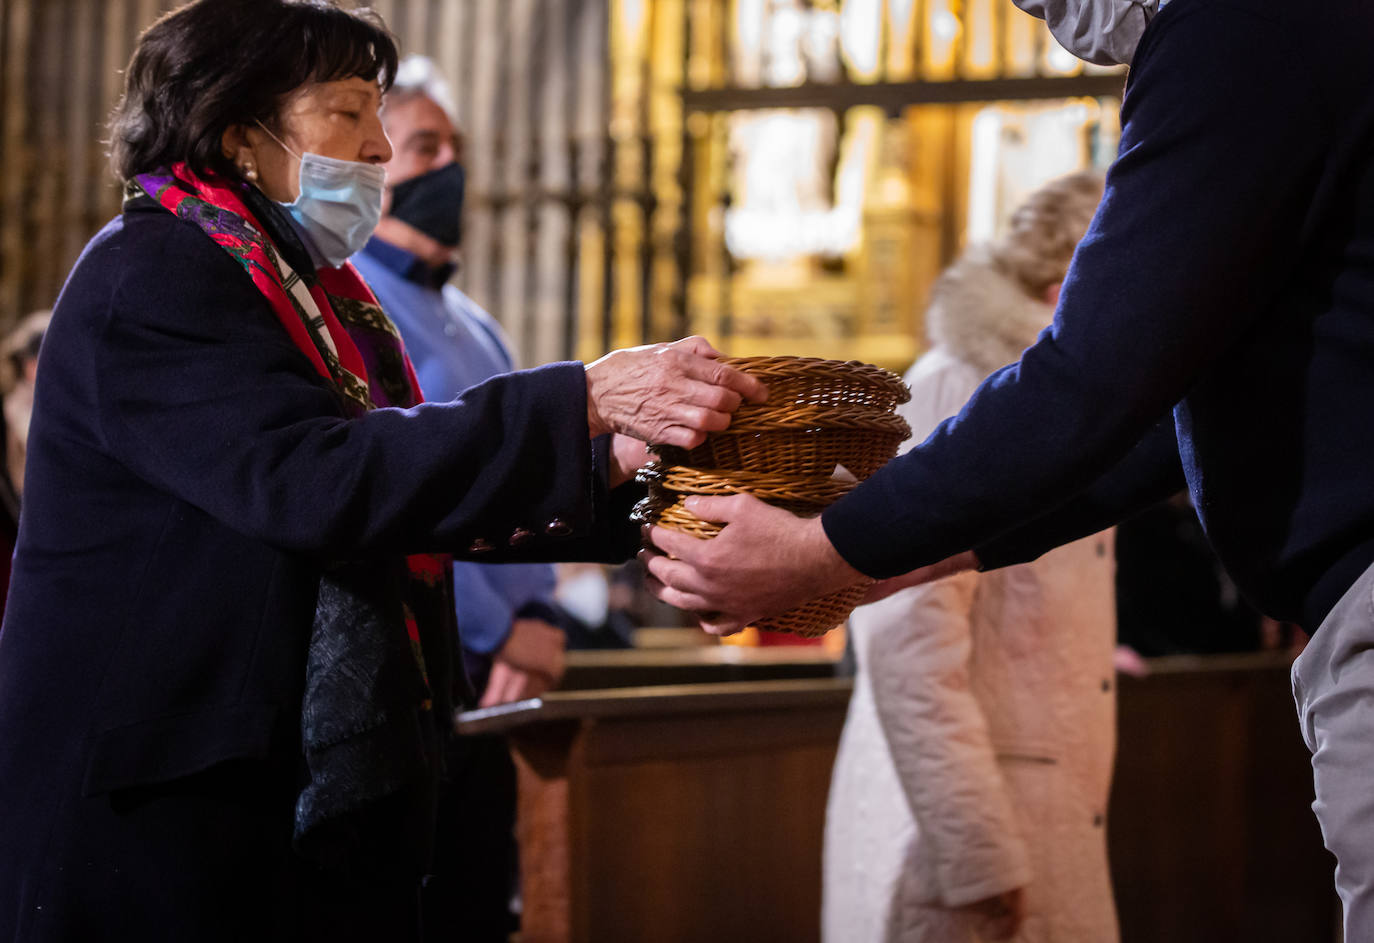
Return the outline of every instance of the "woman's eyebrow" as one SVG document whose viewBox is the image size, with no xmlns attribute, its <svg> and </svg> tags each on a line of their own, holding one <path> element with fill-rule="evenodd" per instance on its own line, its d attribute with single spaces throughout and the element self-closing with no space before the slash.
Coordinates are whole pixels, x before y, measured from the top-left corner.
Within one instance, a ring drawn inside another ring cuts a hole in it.
<svg viewBox="0 0 1374 943">
<path fill-rule="evenodd" d="M 369 91 L 354 87 L 336 87 L 331 89 L 328 96 L 330 100 L 337 100 L 340 98 L 347 97 L 355 100 L 361 104 L 366 104 L 372 101 L 375 97 L 374 93 Z"/>
</svg>

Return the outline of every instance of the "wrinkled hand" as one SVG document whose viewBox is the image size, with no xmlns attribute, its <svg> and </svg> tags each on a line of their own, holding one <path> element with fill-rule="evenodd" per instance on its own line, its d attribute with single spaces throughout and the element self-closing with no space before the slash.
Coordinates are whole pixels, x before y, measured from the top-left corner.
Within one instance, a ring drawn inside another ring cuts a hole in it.
<svg viewBox="0 0 1374 943">
<path fill-rule="evenodd" d="M 660 527 L 648 528 L 649 545 L 639 555 L 649 574 L 645 581 L 651 593 L 664 602 L 695 614 L 703 630 L 724 636 L 737 632 L 759 619 L 786 611 L 812 598 L 866 579 L 841 558 L 824 534 L 819 518 L 802 518 L 769 505 L 747 494 L 724 497 L 689 497 L 684 506 L 697 517 L 726 525 L 716 538 L 702 539 Z"/>
<path fill-rule="evenodd" d="M 556 627 L 537 619 L 515 619 L 506 642 L 494 658 L 489 680 L 479 705 L 483 708 L 539 696 L 556 685 L 564 673 L 566 636 Z"/>
<path fill-rule="evenodd" d="M 701 337 L 691 337 L 669 344 L 657 344 L 613 351 L 586 367 L 588 424 L 592 437 L 615 431 L 652 444 L 693 448 L 703 441 L 707 432 L 727 429 L 731 414 L 743 400 L 763 403 L 768 392 L 762 382 L 716 361 L 720 354 Z"/>
<path fill-rule="evenodd" d="M 1015 936 L 1025 918 L 1024 888 L 1018 888 L 969 904 L 965 909 L 974 915 L 977 923 L 980 938 L 996 940 L 1005 940 Z"/>
<path fill-rule="evenodd" d="M 918 568 L 908 573 L 875 582 L 861 600 L 860 605 L 876 602 L 904 589 L 936 581 L 963 571 L 977 569 L 980 565 L 977 557 L 973 551 L 966 551 L 933 564 Z"/>
</svg>

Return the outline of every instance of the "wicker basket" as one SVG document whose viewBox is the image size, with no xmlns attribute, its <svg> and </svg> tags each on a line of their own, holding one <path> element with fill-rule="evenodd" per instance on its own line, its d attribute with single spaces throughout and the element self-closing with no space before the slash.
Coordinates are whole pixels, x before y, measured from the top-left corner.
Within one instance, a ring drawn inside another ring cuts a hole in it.
<svg viewBox="0 0 1374 943">
<path fill-rule="evenodd" d="M 726 363 L 769 384 L 769 400 L 762 404 L 743 404 L 732 417 L 729 430 L 709 436 L 704 444 L 692 450 L 680 464 L 701 468 L 763 472 L 782 475 L 829 476 L 839 465 L 862 481 L 893 456 L 897 447 L 911 432 L 905 421 L 892 410 L 909 399 L 909 391 L 899 376 L 872 365 L 810 358 L 727 358 Z"/>
<path fill-rule="evenodd" d="M 909 391 L 898 376 L 872 365 L 807 358 L 729 358 L 722 361 L 769 384 L 768 402 L 742 405 L 734 414 L 729 430 L 711 435 L 695 450 L 659 449 L 662 460 L 641 470 L 639 480 L 648 484 L 649 495 L 635 508 L 635 518 L 709 540 L 720 532 L 719 525 L 695 517 L 682 506 L 686 496 L 749 493 L 773 505 L 804 516 L 814 516 L 892 458 L 911 430 L 894 409 L 909 398 Z M 809 637 L 819 636 L 844 621 L 872 582 L 866 581 L 813 600 L 793 610 L 755 624 L 761 629 L 788 632 Z"/>
<path fill-rule="evenodd" d="M 799 428 L 780 427 L 770 430 L 730 430 L 709 436 L 706 442 L 689 452 L 682 465 L 722 470 L 754 471 L 762 469 L 784 476 L 829 476 L 840 466 L 860 481 L 868 477 L 894 455 L 897 447 L 910 433 L 904 422 L 897 415 L 888 415 L 883 423 L 872 421 L 849 428 Z"/>
</svg>

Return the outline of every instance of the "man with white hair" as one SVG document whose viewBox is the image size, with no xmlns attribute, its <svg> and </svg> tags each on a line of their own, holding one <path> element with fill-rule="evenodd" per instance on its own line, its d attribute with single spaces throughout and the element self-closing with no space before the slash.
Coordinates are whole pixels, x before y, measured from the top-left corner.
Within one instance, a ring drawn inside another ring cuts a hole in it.
<svg viewBox="0 0 1374 943">
<path fill-rule="evenodd" d="M 456 271 L 464 190 L 463 148 L 447 86 L 428 58 L 410 57 L 402 62 L 381 116 L 395 153 L 387 167 L 387 192 L 383 216 L 364 251 L 352 259 L 400 331 L 427 399 L 443 401 L 497 374 L 516 369 L 502 332 L 492 317 L 448 281 Z M 509 907 L 514 861 L 514 774 L 503 737 L 458 738 L 448 764 L 446 788 L 441 802 L 435 870 L 425 887 L 425 931 L 431 939 L 505 940 L 511 929 Z M 566 617 L 553 601 L 554 571 L 550 564 L 488 564 L 459 562 L 453 565 L 463 661 L 483 707 L 536 696 L 558 683 L 563 671 L 565 637 L 558 623 Z"/>
</svg>

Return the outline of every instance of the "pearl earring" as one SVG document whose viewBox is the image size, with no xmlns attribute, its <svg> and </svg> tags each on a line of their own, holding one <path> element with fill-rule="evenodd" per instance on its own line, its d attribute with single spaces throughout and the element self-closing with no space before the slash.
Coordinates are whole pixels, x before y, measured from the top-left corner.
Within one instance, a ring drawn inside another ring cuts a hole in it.
<svg viewBox="0 0 1374 943">
<path fill-rule="evenodd" d="M 242 169 L 242 173 L 246 180 L 250 182 L 256 182 L 258 178 L 258 173 L 254 165 L 251 162 L 244 165 Z"/>
</svg>

